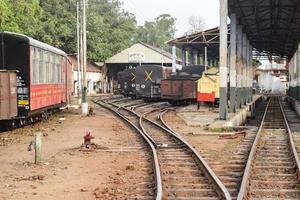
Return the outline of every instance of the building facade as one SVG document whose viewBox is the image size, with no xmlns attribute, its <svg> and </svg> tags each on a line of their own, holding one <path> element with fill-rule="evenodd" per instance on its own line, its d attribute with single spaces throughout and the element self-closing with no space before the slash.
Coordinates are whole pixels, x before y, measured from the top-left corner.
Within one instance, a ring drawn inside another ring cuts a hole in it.
<svg viewBox="0 0 300 200">
<path fill-rule="evenodd" d="M 99 63 L 94 63 L 89 61 L 88 60 L 86 69 L 87 85 L 87 94 L 89 95 L 93 95 L 101 93 L 107 93 L 109 87 L 107 83 L 107 79 L 105 74 L 103 70 L 103 64 Z M 72 64 L 73 78 L 73 89 L 72 94 L 77 96 L 79 94 L 77 93 L 81 91 L 81 85 L 80 85 L 78 80 L 80 79 L 81 81 L 82 74 L 82 70 L 78 75 L 78 71 L 77 58 L 74 56 L 69 56 L 69 59 Z"/>
</svg>

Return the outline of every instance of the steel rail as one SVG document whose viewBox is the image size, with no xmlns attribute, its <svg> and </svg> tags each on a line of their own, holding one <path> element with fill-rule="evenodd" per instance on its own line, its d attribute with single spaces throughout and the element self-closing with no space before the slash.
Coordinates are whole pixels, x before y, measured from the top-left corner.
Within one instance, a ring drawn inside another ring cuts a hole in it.
<svg viewBox="0 0 300 200">
<path fill-rule="evenodd" d="M 226 200 L 230 200 L 232 199 L 229 192 L 228 191 L 223 184 L 215 174 L 203 158 L 186 140 L 181 137 L 173 130 L 169 127 L 167 126 L 165 122 L 163 122 L 163 126 L 153 121 L 146 118 L 145 116 L 153 112 L 161 111 L 166 112 L 166 108 L 158 108 L 147 112 L 140 115 L 133 110 L 129 109 L 125 107 L 120 107 L 112 103 L 107 103 L 117 108 L 118 112 L 120 110 L 124 110 L 130 113 L 131 113 L 137 117 L 139 117 L 139 122 L 140 128 L 143 132 L 146 137 L 151 141 L 156 148 L 159 148 L 158 144 L 155 141 L 147 132 L 143 126 L 142 124 L 143 120 L 145 120 L 157 127 L 168 133 L 173 137 L 174 137 L 178 140 L 186 147 L 191 150 L 197 161 L 201 168 L 204 172 L 211 182 L 211 183 L 215 185 L 217 190 L 216 191 L 220 198 Z M 125 116 L 126 120 L 130 120 L 126 118 Z M 161 116 L 158 117 L 161 118 Z"/>
<path fill-rule="evenodd" d="M 252 166 L 251 166 L 253 162 L 255 153 L 256 153 L 258 146 L 259 139 L 261 138 L 261 134 L 263 127 L 264 122 L 267 114 L 270 102 L 270 99 L 266 107 L 263 117 L 254 142 L 253 143 L 247 162 L 241 185 L 237 200 L 242 200 L 246 197 L 247 193 L 247 188 L 249 184 L 249 179 Z M 293 156 L 296 162 L 298 173 L 300 172 L 300 162 L 294 143 L 290 128 L 281 104 L 281 100 L 277 100 L 279 101 L 280 109 L 284 119 L 286 129 L 288 133 L 289 141 L 290 145 L 292 149 Z"/>
<path fill-rule="evenodd" d="M 158 127 L 159 126 L 165 130 L 170 134 L 179 140 L 187 147 L 191 150 L 204 170 L 206 175 L 209 177 L 210 177 L 210 179 L 219 189 L 219 191 L 217 191 L 218 194 L 224 198 L 222 199 L 230 200 L 232 199 L 230 194 L 224 185 L 209 166 L 204 159 L 196 149 L 192 146 L 183 138 L 167 124 L 163 117 L 169 110 L 165 110 L 159 114 L 159 118 L 164 126 L 165 126 L 165 128 L 161 126 L 158 123 Z"/>
<path fill-rule="evenodd" d="M 286 113 L 285 113 L 281 102 L 279 99 L 279 103 L 281 110 L 285 123 L 287 129 L 289 140 L 291 147 L 294 158 L 295 159 L 298 171 L 298 174 L 300 174 L 300 159 L 299 159 L 297 151 L 295 145 L 291 129 L 290 128 L 286 115 Z M 300 177 L 298 177 L 299 178 L 300 180 Z"/>
<path fill-rule="evenodd" d="M 245 170 L 243 176 L 241 185 L 237 199 L 238 200 L 242 200 L 246 194 L 247 192 L 247 188 L 250 175 L 252 161 L 254 157 L 258 144 L 257 146 L 260 137 L 261 131 L 263 128 L 263 123 L 265 119 L 268 109 L 270 103 L 270 99 L 269 101 L 264 112 L 264 114 L 258 130 L 254 141 L 251 148 L 250 154 L 249 154 Z"/>
<path fill-rule="evenodd" d="M 133 123 L 119 112 L 119 111 L 119 107 L 111 103 L 104 102 L 103 100 L 100 100 L 103 104 L 102 104 L 97 101 L 95 101 L 93 100 L 94 103 L 101 106 L 110 111 L 132 126 L 143 138 L 149 146 L 151 149 L 153 157 L 154 165 L 154 170 L 156 182 L 155 184 L 156 186 L 156 191 L 155 189 L 156 195 L 155 199 L 157 200 L 161 200 L 162 198 L 162 181 L 161 176 L 159 163 L 156 149 L 152 143 L 148 138 L 143 132 L 140 128 L 139 128 Z M 118 108 L 117 110 L 115 110 L 105 105 L 104 104 L 112 105 L 113 106 L 117 108 Z"/>
</svg>

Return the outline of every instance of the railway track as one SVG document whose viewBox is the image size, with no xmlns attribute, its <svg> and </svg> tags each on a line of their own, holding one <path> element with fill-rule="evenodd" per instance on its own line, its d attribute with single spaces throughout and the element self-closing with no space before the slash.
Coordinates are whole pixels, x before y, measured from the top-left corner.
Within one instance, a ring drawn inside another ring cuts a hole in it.
<svg viewBox="0 0 300 200">
<path fill-rule="evenodd" d="M 200 152 L 203 157 L 208 163 L 224 185 L 230 193 L 232 200 L 237 199 L 238 194 L 242 180 L 243 175 L 246 165 L 249 154 L 257 132 L 257 128 L 253 128 L 259 125 L 262 119 L 264 111 L 265 111 L 267 102 L 262 101 L 258 106 L 255 112 L 255 118 L 249 121 L 245 126 L 252 127 L 251 130 L 248 130 L 245 136 L 238 146 L 237 150 L 227 163 L 223 163 L 216 159 L 206 152 L 206 149 L 201 149 Z M 171 110 L 169 109 L 161 113 L 159 117 L 160 120 L 155 119 L 161 123 L 161 124 L 170 130 L 174 132 L 170 126 L 166 122 L 164 119 L 164 115 Z"/>
<path fill-rule="evenodd" d="M 280 101 L 279 102 L 279 97 L 272 96 L 270 99 L 263 117 L 262 122 L 251 149 L 244 174 L 240 190 L 238 196 L 238 200 L 247 199 L 263 199 L 267 200 L 280 199 L 300 199 L 300 188 L 299 175 L 300 164 L 294 144 L 293 138 Z"/>
<path fill-rule="evenodd" d="M 120 107 L 117 109 L 119 113 L 140 128 L 147 137 L 157 149 L 157 156 L 160 168 L 163 192 L 163 199 L 173 200 L 174 199 L 191 200 L 195 199 L 199 200 L 230 199 L 231 198 L 228 192 L 216 176 L 196 150 L 192 147 L 183 139 L 159 123 L 147 118 L 147 114 L 151 115 L 155 112 L 160 113 L 164 111 L 165 107 L 157 104 L 149 108 L 149 105 L 142 108 L 142 106 L 135 106 L 131 109 L 126 107 Z M 145 114 L 139 114 L 133 110 L 139 107 L 139 113 L 148 110 Z M 118 107 L 115 103 L 110 105 Z"/>
<path fill-rule="evenodd" d="M 142 153 L 142 158 L 136 161 L 138 165 L 135 168 L 136 174 L 140 177 L 135 177 L 139 181 L 135 185 L 131 186 L 128 197 L 125 199 L 132 200 L 162 200 L 162 192 L 161 179 L 159 165 L 157 157 L 157 153 L 155 148 L 149 140 L 138 127 L 138 121 L 134 121 L 127 118 L 129 117 L 121 113 L 119 107 L 115 106 L 115 104 L 102 100 L 98 100 L 93 102 L 109 110 L 122 119 L 126 123 L 130 125 L 135 133 L 138 134 L 139 142 L 143 144 Z M 123 105 L 132 106 L 136 106 L 141 104 L 140 102 L 136 102 L 132 104 L 125 99 L 112 100 L 115 102 L 122 103 Z"/>
</svg>

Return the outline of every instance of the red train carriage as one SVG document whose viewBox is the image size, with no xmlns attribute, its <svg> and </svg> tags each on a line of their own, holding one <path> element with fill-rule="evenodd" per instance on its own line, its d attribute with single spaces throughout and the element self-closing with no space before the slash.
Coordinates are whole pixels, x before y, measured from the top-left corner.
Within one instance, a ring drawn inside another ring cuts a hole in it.
<svg viewBox="0 0 300 200">
<path fill-rule="evenodd" d="M 72 69 L 67 57 L 66 53 L 56 48 L 33 39 L 27 36 L 15 33 L 3 32 L 5 33 L 0 33 L 0 38 L 1 42 L 0 47 L 0 69 L 7 70 L 17 70 L 17 102 L 18 116 L 15 118 L 27 118 L 30 116 L 35 116 L 51 109 L 60 107 L 67 104 L 70 99 L 72 88 Z"/>
</svg>

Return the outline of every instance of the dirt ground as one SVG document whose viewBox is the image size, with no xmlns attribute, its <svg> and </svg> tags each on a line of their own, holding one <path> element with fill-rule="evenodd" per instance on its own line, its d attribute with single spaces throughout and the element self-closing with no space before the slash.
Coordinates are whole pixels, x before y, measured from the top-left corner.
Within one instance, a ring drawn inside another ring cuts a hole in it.
<svg viewBox="0 0 300 200">
<path fill-rule="evenodd" d="M 125 196 L 129 196 L 132 185 L 136 184 L 140 180 L 134 169 L 133 165 L 145 162 L 145 156 L 134 149 L 142 147 L 130 129 L 109 112 L 98 107 L 95 111 L 96 115 L 92 117 L 83 117 L 70 111 L 58 114 L 46 122 L 42 122 L 16 130 L 0 134 L 0 158 L 1 162 L 0 179 L 0 200 L 21 199 L 111 199 L 125 199 Z M 39 165 L 34 165 L 34 152 L 27 150 L 29 143 L 34 139 L 34 133 L 40 131 L 44 135 L 42 139 L 42 163 Z M 79 148 L 83 142 L 83 137 L 86 131 L 90 131 L 95 138 L 94 142 L 103 147 L 103 151 L 88 152 L 80 151 Z M 107 147 L 111 147 L 116 151 L 107 151 Z M 64 117 L 65 121 L 58 120 Z M 126 151 L 129 146 L 133 148 Z"/>
<path fill-rule="evenodd" d="M 238 145 L 243 138 L 239 137 L 231 139 L 221 139 L 219 135 L 226 134 L 234 134 L 227 132 L 211 132 L 204 126 L 189 126 L 182 120 L 180 116 L 173 111 L 167 113 L 164 117 L 170 127 L 181 135 L 192 145 L 200 152 L 201 152 L 204 157 L 210 159 L 205 159 L 210 163 L 214 162 L 218 162 L 218 164 L 227 164 L 233 154 L 237 149 Z"/>
<path fill-rule="evenodd" d="M 21 199 L 71 199 L 75 200 L 90 199 L 126 199 L 133 191 L 135 185 L 142 181 L 143 175 L 139 175 L 135 170 L 137 168 L 142 168 L 149 158 L 145 155 L 145 151 L 141 151 L 142 144 L 133 131 L 108 111 L 98 107 L 94 108 L 96 115 L 92 117 L 82 117 L 73 110 L 57 114 L 47 121 L 42 122 L 20 129 L 0 134 L 0 158 L 1 162 L 0 181 L 0 200 Z M 219 135 L 209 135 L 204 127 L 194 127 L 188 126 L 173 112 L 169 112 L 165 118 L 172 127 L 179 132 L 194 146 L 207 157 L 212 158 L 214 161 L 226 163 L 235 150 L 241 138 L 231 139 L 219 139 Z M 34 152 L 27 150 L 29 143 L 33 140 L 35 131 L 43 133 L 42 162 L 40 165 L 34 165 Z M 80 147 L 83 141 L 83 137 L 86 131 L 90 131 L 95 138 L 93 141 L 100 146 L 102 150 L 90 152 L 80 151 Z"/>
</svg>

